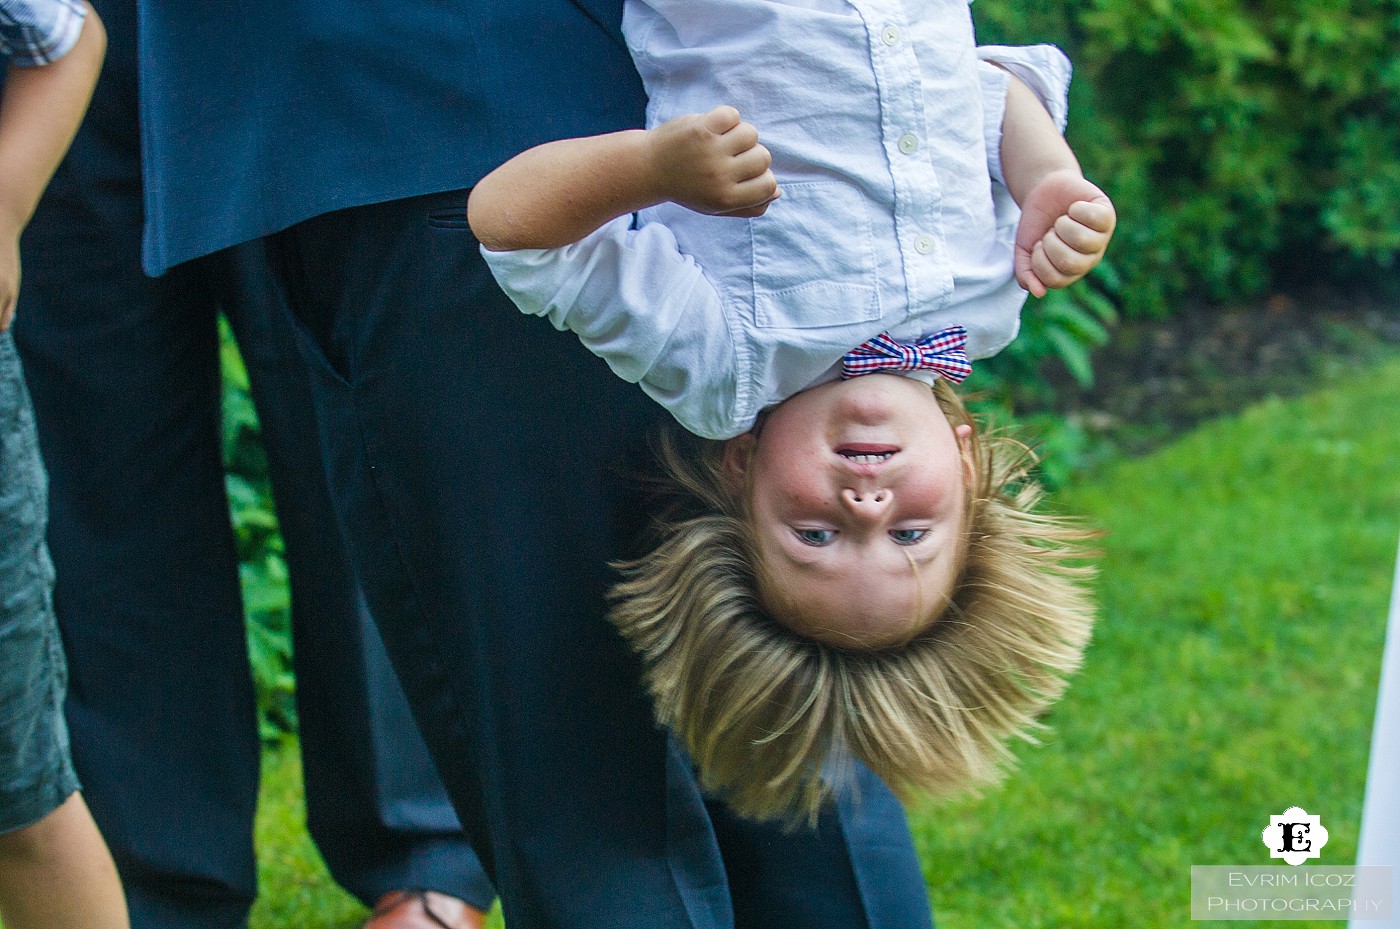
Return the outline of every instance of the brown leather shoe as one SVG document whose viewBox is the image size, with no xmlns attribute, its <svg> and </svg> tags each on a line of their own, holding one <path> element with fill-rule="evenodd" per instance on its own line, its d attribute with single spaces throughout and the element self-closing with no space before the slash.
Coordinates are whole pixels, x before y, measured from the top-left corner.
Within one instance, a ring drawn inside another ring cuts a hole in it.
<svg viewBox="0 0 1400 929">
<path fill-rule="evenodd" d="M 420 890 L 400 890 L 387 893 L 376 903 L 370 918 L 364 925 L 364 929 L 483 929 L 486 918 L 485 913 L 457 898 L 434 891 Z"/>
</svg>

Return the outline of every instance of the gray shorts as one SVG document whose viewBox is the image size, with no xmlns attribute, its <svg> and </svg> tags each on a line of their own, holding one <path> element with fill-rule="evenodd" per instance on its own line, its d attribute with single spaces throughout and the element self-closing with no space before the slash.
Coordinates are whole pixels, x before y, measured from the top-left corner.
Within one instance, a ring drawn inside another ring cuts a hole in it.
<svg viewBox="0 0 1400 929">
<path fill-rule="evenodd" d="M 29 825 L 48 815 L 79 787 L 70 757 L 68 733 L 63 714 L 67 669 L 52 606 L 53 568 L 45 541 L 47 514 L 47 481 L 40 457 L 31 404 L 10 332 L 0 332 L 0 834 Z"/>
</svg>

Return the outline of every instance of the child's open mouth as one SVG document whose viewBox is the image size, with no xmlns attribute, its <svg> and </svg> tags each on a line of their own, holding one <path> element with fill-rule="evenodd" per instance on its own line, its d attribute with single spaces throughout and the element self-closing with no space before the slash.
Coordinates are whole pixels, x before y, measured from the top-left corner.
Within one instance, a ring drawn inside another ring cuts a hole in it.
<svg viewBox="0 0 1400 929">
<path fill-rule="evenodd" d="M 877 464 L 887 460 L 900 450 L 897 446 L 880 444 L 858 443 L 851 443 L 840 446 L 835 450 L 838 455 L 855 464 Z"/>
</svg>

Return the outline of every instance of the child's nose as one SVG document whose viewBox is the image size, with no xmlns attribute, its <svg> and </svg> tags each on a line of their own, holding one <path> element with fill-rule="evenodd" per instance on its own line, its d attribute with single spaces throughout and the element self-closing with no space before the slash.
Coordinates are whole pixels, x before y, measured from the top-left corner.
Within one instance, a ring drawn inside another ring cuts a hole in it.
<svg viewBox="0 0 1400 929">
<path fill-rule="evenodd" d="M 891 505 L 892 493 L 888 488 L 845 488 L 841 494 L 843 503 L 850 512 L 859 517 L 873 520 L 881 517 Z"/>
</svg>

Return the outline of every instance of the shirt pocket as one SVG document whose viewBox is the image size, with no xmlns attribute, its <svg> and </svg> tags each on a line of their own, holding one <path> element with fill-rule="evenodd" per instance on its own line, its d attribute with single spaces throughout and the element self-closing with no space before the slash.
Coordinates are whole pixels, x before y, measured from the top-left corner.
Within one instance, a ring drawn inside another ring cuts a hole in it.
<svg viewBox="0 0 1400 929">
<path fill-rule="evenodd" d="M 849 325 L 878 319 L 881 314 L 871 218 L 864 198 L 851 186 L 837 182 L 782 183 L 782 195 L 765 216 L 751 220 L 754 314 L 756 327 L 807 329 Z"/>
</svg>

